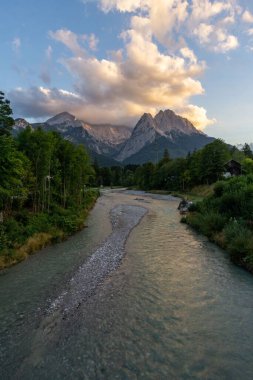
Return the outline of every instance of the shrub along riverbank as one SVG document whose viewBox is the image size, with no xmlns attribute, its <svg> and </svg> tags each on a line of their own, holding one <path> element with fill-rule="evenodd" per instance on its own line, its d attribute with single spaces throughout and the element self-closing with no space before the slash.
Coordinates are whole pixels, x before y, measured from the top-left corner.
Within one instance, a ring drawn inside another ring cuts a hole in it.
<svg viewBox="0 0 253 380">
<path fill-rule="evenodd" d="M 26 209 L 15 212 L 13 212 L 11 217 L 6 218 L 4 222 L 0 224 L 0 269 L 3 269 L 25 260 L 28 256 L 49 245 L 62 241 L 74 233 L 84 228 L 86 218 L 90 210 L 94 205 L 99 195 L 99 191 L 95 189 L 90 189 L 85 191 L 85 202 L 78 208 L 73 208 L 65 209 L 59 206 L 52 207 L 49 213 L 44 212 L 34 213 Z"/>
<path fill-rule="evenodd" d="M 190 213 L 182 220 L 217 244 L 222 248 L 228 251 L 233 262 L 244 267 L 253 273 L 253 175 L 240 176 L 217 182 L 214 186 L 213 191 L 213 195 L 208 196 L 202 201 L 197 203 L 190 208 Z"/>
</svg>

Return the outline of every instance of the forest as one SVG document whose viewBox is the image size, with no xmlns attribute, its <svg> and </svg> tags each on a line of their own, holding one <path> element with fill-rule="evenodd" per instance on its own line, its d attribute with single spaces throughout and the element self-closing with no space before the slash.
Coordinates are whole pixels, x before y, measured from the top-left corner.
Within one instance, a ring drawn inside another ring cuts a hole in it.
<svg viewBox="0 0 253 380">
<path fill-rule="evenodd" d="M 11 116 L 12 112 L 9 101 L 5 99 L 4 93 L 0 91 L 0 224 L 0 268 L 7 267 L 25 259 L 28 255 L 50 243 L 59 241 L 84 226 L 85 217 L 97 198 L 99 191 L 89 188 L 89 184 L 94 180 L 95 172 L 88 155 L 83 146 L 77 146 L 63 139 L 59 134 L 52 132 L 45 132 L 39 128 L 33 131 L 29 126 L 15 138 L 12 135 L 12 126 L 14 122 Z"/>
<path fill-rule="evenodd" d="M 117 186 L 134 187 L 143 190 L 164 190 L 170 192 L 187 192 L 195 186 L 204 185 L 210 185 L 223 178 L 225 171 L 224 165 L 231 159 L 235 160 L 242 165 L 242 174 L 248 174 L 253 173 L 253 155 L 249 145 L 245 143 L 241 151 L 236 146 L 231 146 L 219 139 L 217 139 L 200 150 L 188 153 L 187 157 L 172 159 L 170 158 L 169 151 L 165 149 L 163 157 L 160 161 L 156 163 L 148 162 L 140 166 L 136 165 L 128 165 L 124 167 L 116 166 L 99 168 L 96 163 L 94 166 L 96 173 L 96 180 L 98 185 L 109 186 Z"/>
</svg>

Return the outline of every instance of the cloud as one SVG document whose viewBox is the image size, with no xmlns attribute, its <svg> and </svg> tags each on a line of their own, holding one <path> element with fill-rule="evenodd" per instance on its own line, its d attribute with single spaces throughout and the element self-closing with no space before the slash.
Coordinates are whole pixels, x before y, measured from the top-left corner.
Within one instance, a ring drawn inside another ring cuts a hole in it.
<svg viewBox="0 0 253 380">
<path fill-rule="evenodd" d="M 99 39 L 95 36 L 96 35 L 92 33 L 88 38 L 89 44 L 90 49 L 94 51 L 98 50 L 97 49 L 97 45 L 98 47 Z"/>
<path fill-rule="evenodd" d="M 52 54 L 53 50 L 51 46 L 52 45 L 49 45 L 46 50 L 46 56 L 47 60 L 49 60 L 50 61 L 52 57 Z"/>
<path fill-rule="evenodd" d="M 15 53 L 18 53 L 20 49 L 21 45 L 21 39 L 19 37 L 15 37 L 12 42 L 12 48 Z"/>
<path fill-rule="evenodd" d="M 202 23 L 194 29 L 194 33 L 198 38 L 201 44 L 207 46 L 215 52 L 220 52 L 225 53 L 231 50 L 235 49 L 240 45 L 236 36 L 227 34 L 226 30 L 222 28 L 215 27 L 209 24 Z"/>
<path fill-rule="evenodd" d="M 71 39 L 61 38 L 61 42 L 65 44 L 74 53 L 71 57 L 60 60 L 74 78 L 74 93 L 68 93 L 64 94 L 62 90 L 39 88 L 34 88 L 27 91 L 20 89 L 13 91 L 9 96 L 21 110 L 33 117 L 53 114 L 66 110 L 73 112 L 78 117 L 93 122 L 124 122 L 130 124 L 134 124 L 143 112 L 156 113 L 159 109 L 171 108 L 176 111 L 184 110 L 184 116 L 187 112 L 188 99 L 192 96 L 202 94 L 204 91 L 198 78 L 204 71 L 206 63 L 198 61 L 193 51 L 186 47 L 182 49 L 178 56 L 162 53 L 152 39 L 152 34 L 149 33 L 145 19 L 137 18 L 132 20 L 132 25 L 136 29 L 130 29 L 121 34 L 125 44 L 124 54 L 116 51 L 113 58 L 100 60 L 87 54 L 81 57 L 75 43 L 80 38 L 71 32 L 64 31 L 64 36 L 71 36 Z M 202 117 L 198 125 L 204 127 L 212 122 L 206 118 Z M 190 107 L 189 117 L 194 121 L 192 117 L 193 113 Z M 36 108 L 32 107 L 36 102 Z"/>
<path fill-rule="evenodd" d="M 69 30 L 65 29 L 60 29 L 54 32 L 52 31 L 49 32 L 49 36 L 53 39 L 63 44 L 73 53 L 78 56 L 82 56 L 85 55 L 85 51 L 83 47 L 82 47 L 80 43 L 84 38 L 84 36 L 77 36 L 76 34 Z"/>
<path fill-rule="evenodd" d="M 116 9 L 121 12 L 134 12 L 143 7 L 146 5 L 147 1 L 137 0 L 102 0 L 101 3 L 101 9 L 105 12 L 109 12 L 113 10 L 114 9 Z"/>
<path fill-rule="evenodd" d="M 196 128 L 201 129 L 203 128 L 203 124 L 205 126 L 213 125 L 212 124 L 216 123 L 216 119 L 208 119 L 207 115 L 207 111 L 204 108 L 189 104 L 188 106 L 182 107 L 179 111 L 180 115 L 187 118 L 189 120 L 194 124 Z"/>
<path fill-rule="evenodd" d="M 246 23 L 253 23 L 253 14 L 249 11 L 247 10 L 243 12 L 242 16 L 242 20 Z"/>
<path fill-rule="evenodd" d="M 53 50 L 50 44 L 45 51 L 45 61 L 42 65 L 40 74 L 40 78 L 43 82 L 44 84 L 49 85 L 50 85 L 51 81 L 51 72 L 50 74 L 51 68 L 51 63 Z"/>
<path fill-rule="evenodd" d="M 67 109 L 74 113 L 77 112 L 82 103 L 81 99 L 75 94 L 61 89 L 55 89 L 57 88 L 50 89 L 40 86 L 42 87 L 33 87 L 29 89 L 17 88 L 9 92 L 8 94 L 11 100 L 15 105 L 15 114 L 29 118 L 29 117 L 38 118 L 42 117 L 45 118 Z M 66 107 L 68 103 L 68 109 Z"/>
<path fill-rule="evenodd" d="M 214 1 L 214 2 L 207 0 L 192 0 L 191 11 L 191 17 L 199 22 L 201 20 L 209 20 L 209 19 L 219 15 L 224 12 L 228 12 L 232 10 L 233 8 L 232 2 L 228 1 Z"/>
<path fill-rule="evenodd" d="M 149 22 L 149 27 L 152 33 L 159 42 L 170 48 L 179 48 L 186 45 L 185 39 L 194 38 L 204 47 L 215 52 L 225 53 L 238 47 L 239 45 L 237 37 L 230 33 L 229 29 L 236 21 L 236 17 L 241 14 L 242 10 L 237 4 L 237 0 L 224 0 L 220 1 L 200 0 L 105 0 L 101 0 L 101 8 L 106 12 L 116 10 L 123 12 L 138 13 L 139 17 L 145 17 Z M 207 28 L 211 28 L 212 32 L 210 33 L 209 38 L 205 38 L 200 32 L 207 32 Z M 249 19 L 250 14 L 247 10 L 246 15 Z M 204 31 L 203 26 L 206 26 L 206 30 Z"/>
<path fill-rule="evenodd" d="M 129 27 L 121 32 L 122 48 L 111 53 L 109 58 L 97 58 L 94 53 L 98 47 L 98 38 L 93 34 L 78 35 L 67 28 L 49 32 L 50 38 L 64 45 L 70 53 L 59 60 L 73 78 L 73 92 L 50 88 L 50 79 L 47 71 L 40 74 L 46 86 L 29 89 L 16 89 L 10 94 L 10 98 L 14 99 L 19 109 L 29 113 L 29 116 L 49 116 L 65 110 L 72 112 L 79 118 L 93 122 L 106 122 L 134 124 L 144 111 L 154 114 L 159 110 L 170 108 L 192 121 L 199 129 L 216 122 L 208 117 L 205 109 L 192 104 L 192 97 L 205 93 L 200 80 L 206 68 L 205 62 L 199 60 L 194 51 L 189 46 L 190 40 L 213 52 L 226 54 L 239 46 L 238 38 L 230 31 L 238 17 L 242 17 L 242 10 L 237 4 L 236 0 L 123 0 L 99 0 L 100 8 L 104 12 L 129 12 Z M 45 53 L 51 60 L 52 48 Z"/>
</svg>

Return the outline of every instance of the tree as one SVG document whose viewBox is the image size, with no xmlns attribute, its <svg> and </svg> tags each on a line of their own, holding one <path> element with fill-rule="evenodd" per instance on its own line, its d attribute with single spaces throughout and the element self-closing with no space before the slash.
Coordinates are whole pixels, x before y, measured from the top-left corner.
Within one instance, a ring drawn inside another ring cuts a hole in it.
<svg viewBox="0 0 253 380">
<path fill-rule="evenodd" d="M 169 162 L 171 160 L 168 149 L 166 147 L 164 150 L 163 157 L 158 163 L 158 167 L 160 167 L 165 164 Z"/>
<path fill-rule="evenodd" d="M 249 158 L 253 159 L 253 153 L 249 145 L 250 144 L 245 143 L 242 149 L 243 152 L 246 157 Z"/>
<path fill-rule="evenodd" d="M 29 161 L 22 153 L 17 150 L 15 142 L 12 137 L 6 136 L 0 136 L 0 201 L 0 210 L 7 210 L 11 208 L 12 203 L 13 199 L 19 199 L 19 201 L 24 200 L 27 194 L 27 190 L 24 184 L 26 174 L 26 170 L 25 168 L 29 169 Z"/>
<path fill-rule="evenodd" d="M 252 159 L 248 157 L 246 157 L 243 162 L 242 164 L 242 168 L 245 173 L 248 174 L 253 173 L 253 159 Z"/>
<path fill-rule="evenodd" d="M 217 139 L 204 147 L 201 151 L 200 175 L 203 182 L 208 184 L 216 181 L 221 178 L 224 171 L 224 166 L 226 162 L 230 159 L 230 152 L 228 146 L 221 139 Z"/>
<path fill-rule="evenodd" d="M 12 126 L 14 123 L 14 119 L 11 117 L 12 113 L 12 109 L 11 109 L 9 100 L 5 99 L 5 95 L 1 90 L 0 93 L 0 136 L 4 135 L 11 136 Z"/>
<path fill-rule="evenodd" d="M 152 188 L 153 184 L 153 177 L 155 169 L 154 163 L 148 162 L 137 168 L 135 175 L 135 180 L 138 185 L 141 189 L 147 190 Z"/>
<path fill-rule="evenodd" d="M 49 208 L 51 193 L 52 165 L 55 161 L 54 155 L 57 138 L 53 132 L 45 132 L 39 128 L 34 131 L 31 128 L 27 127 L 24 132 L 21 132 L 18 137 L 19 148 L 29 159 L 31 163 L 31 167 L 34 178 L 31 189 L 33 202 L 33 209 L 35 212 L 44 210 Z"/>
</svg>

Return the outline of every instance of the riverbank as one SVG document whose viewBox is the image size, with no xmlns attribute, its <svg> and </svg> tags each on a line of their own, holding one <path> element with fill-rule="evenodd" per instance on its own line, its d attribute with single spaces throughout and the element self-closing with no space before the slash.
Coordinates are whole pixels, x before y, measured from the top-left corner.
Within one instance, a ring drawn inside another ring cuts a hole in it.
<svg viewBox="0 0 253 380">
<path fill-rule="evenodd" d="M 184 198 L 194 202 L 202 201 L 205 198 L 213 194 L 214 184 L 212 185 L 202 185 L 196 186 L 189 190 L 185 191 L 177 191 L 157 190 L 149 190 L 147 193 L 155 194 L 160 195 L 169 195 L 180 198 Z"/>
<path fill-rule="evenodd" d="M 94 206 L 99 195 L 99 191 L 94 189 L 86 190 L 86 195 L 85 203 L 80 210 L 75 208 L 64 209 L 59 207 L 53 209 L 48 213 L 30 213 L 27 209 L 22 211 L 5 220 L 0 229 L 0 245 L 2 249 L 0 249 L 0 270 L 7 268 L 27 259 L 31 255 L 45 247 L 62 241 L 85 227 L 85 221 L 90 211 Z"/>
<path fill-rule="evenodd" d="M 231 260 L 238 265 L 243 267 L 253 274 L 253 222 L 252 218 L 253 212 L 253 175 L 234 177 L 233 178 L 217 182 L 214 186 L 212 195 L 192 206 L 190 212 L 183 220 L 198 232 L 208 237 L 210 240 L 229 253 Z"/>
</svg>

